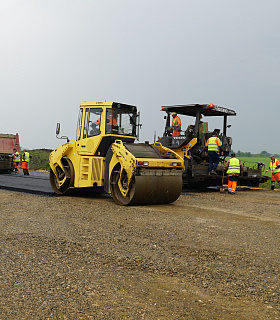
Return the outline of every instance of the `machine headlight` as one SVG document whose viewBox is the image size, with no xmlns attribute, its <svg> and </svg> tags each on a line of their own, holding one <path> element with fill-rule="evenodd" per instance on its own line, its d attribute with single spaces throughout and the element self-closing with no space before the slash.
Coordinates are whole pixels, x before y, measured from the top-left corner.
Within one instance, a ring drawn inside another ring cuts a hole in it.
<svg viewBox="0 0 280 320">
<path fill-rule="evenodd" d="M 176 167 L 174 166 L 181 166 L 181 162 L 174 162 L 173 161 L 172 166 Z"/>
<path fill-rule="evenodd" d="M 149 162 L 147 161 L 138 161 L 138 165 L 148 166 L 149 164 Z"/>
</svg>

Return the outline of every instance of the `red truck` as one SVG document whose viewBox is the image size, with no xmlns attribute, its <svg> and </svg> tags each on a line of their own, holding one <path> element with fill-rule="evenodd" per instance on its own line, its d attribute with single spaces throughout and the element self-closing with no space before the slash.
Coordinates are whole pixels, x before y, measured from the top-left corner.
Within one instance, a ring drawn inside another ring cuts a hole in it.
<svg viewBox="0 0 280 320">
<path fill-rule="evenodd" d="M 20 152 L 19 136 L 17 132 L 14 136 L 14 134 L 0 134 L 0 173 L 11 173 L 13 170 L 13 147 L 14 149 L 15 147 L 20 154 Z"/>
</svg>

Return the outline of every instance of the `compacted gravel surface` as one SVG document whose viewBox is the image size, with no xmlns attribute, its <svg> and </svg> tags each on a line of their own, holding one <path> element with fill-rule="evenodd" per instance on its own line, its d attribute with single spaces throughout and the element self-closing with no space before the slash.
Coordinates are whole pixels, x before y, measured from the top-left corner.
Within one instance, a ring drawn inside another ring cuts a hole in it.
<svg viewBox="0 0 280 320">
<path fill-rule="evenodd" d="M 280 224 L 280 192 L 259 190 L 241 191 L 234 196 L 217 192 L 187 192 L 171 205 L 127 207 L 117 206 L 110 197 L 98 196 L 47 197 L 0 190 L 0 319 L 154 319 L 280 319 L 280 251 L 279 246 Z"/>
</svg>

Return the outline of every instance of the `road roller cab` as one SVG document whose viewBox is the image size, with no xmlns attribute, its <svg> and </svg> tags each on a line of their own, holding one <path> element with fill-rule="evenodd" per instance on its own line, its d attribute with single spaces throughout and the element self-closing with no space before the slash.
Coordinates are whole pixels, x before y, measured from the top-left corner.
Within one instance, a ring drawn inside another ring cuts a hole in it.
<svg viewBox="0 0 280 320">
<path fill-rule="evenodd" d="M 99 190 L 111 193 L 115 202 L 121 205 L 170 203 L 178 198 L 182 189 L 182 173 L 184 169 L 184 161 L 178 154 L 157 142 L 153 145 L 146 143 L 134 143 L 139 134 L 139 114 L 135 106 L 113 102 L 86 102 L 81 104 L 78 122 L 76 140 L 70 140 L 65 136 L 59 137 L 67 139 L 67 142 L 56 149 L 50 155 L 50 182 L 53 189 L 57 194 L 68 194 L 79 188 L 89 188 L 93 192 Z M 60 131 L 60 125 L 58 124 L 56 133 L 58 138 Z"/>
</svg>

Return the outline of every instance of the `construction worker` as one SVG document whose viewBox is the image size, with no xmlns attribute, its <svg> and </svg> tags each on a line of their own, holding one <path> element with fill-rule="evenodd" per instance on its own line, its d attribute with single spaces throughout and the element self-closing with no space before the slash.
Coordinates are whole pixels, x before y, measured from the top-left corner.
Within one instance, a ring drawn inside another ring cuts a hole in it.
<svg viewBox="0 0 280 320">
<path fill-rule="evenodd" d="M 113 116 L 109 114 L 107 114 L 106 119 L 106 133 L 110 132 L 114 130 L 116 131 L 118 127 L 117 124 L 117 119 Z M 92 123 L 91 127 L 92 131 L 90 132 L 90 136 L 95 135 L 101 132 L 99 131 L 101 118 L 99 118 L 93 123 Z M 95 134 L 92 133 L 96 132 L 95 133 Z M 99 130 L 96 130 L 97 129 Z"/>
<path fill-rule="evenodd" d="M 271 161 L 270 164 L 269 169 L 264 172 L 267 173 L 268 171 L 272 171 L 271 182 L 271 190 L 274 190 L 275 188 L 275 180 L 277 180 L 279 187 L 280 185 L 280 165 L 279 160 L 275 159 L 275 156 L 273 155 L 270 156 Z"/>
<path fill-rule="evenodd" d="M 172 123 L 172 127 L 171 127 L 173 131 L 172 134 L 172 136 L 180 136 L 181 126 L 181 119 L 178 117 L 176 112 L 172 112 L 172 118 L 173 116 Z"/>
<path fill-rule="evenodd" d="M 215 130 L 212 134 L 212 135 L 207 141 L 205 145 L 206 149 L 205 150 L 205 155 L 209 157 L 209 174 L 215 174 L 216 176 L 216 169 L 219 163 L 219 152 L 222 156 L 224 152 L 220 152 L 220 151 L 222 144 L 221 140 L 218 137 L 217 131 L 216 133 Z"/>
<path fill-rule="evenodd" d="M 234 153 L 231 154 L 231 159 L 229 159 L 226 163 L 224 167 L 224 171 L 227 173 L 228 179 L 228 193 L 231 194 L 235 194 L 238 178 L 243 172 L 243 166 L 241 162 L 236 158 L 236 154 Z"/>
<path fill-rule="evenodd" d="M 117 120 L 114 116 L 107 114 L 106 121 L 106 133 L 109 133 L 113 131 L 116 132 L 118 131 Z"/>
<path fill-rule="evenodd" d="M 28 167 L 29 161 L 31 156 L 30 156 L 29 152 L 27 152 L 24 148 L 22 155 L 22 167 L 24 175 L 29 175 Z"/>
<path fill-rule="evenodd" d="M 108 124 L 117 125 L 117 121 L 116 118 L 110 115 L 107 115 L 106 119 L 106 123 Z M 99 126 L 100 124 L 100 118 L 99 118 L 94 122 Z"/>
<path fill-rule="evenodd" d="M 17 173 L 18 175 L 19 171 L 20 155 L 16 148 L 13 148 L 13 161 L 16 175 Z"/>
</svg>

